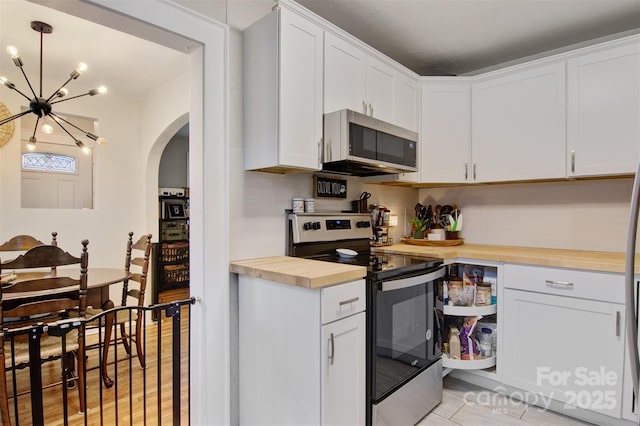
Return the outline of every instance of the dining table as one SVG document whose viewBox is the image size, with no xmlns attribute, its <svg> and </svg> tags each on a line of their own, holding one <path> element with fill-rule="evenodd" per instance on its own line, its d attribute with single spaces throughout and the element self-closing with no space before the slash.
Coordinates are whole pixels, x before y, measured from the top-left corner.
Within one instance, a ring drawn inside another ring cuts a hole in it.
<svg viewBox="0 0 640 426">
<path fill-rule="evenodd" d="M 131 279 L 131 273 L 123 268 L 89 267 L 87 271 L 87 306 L 99 307 L 104 310 L 113 309 L 115 306 L 109 295 L 109 286 Z M 80 267 L 59 267 L 54 270 L 21 272 L 17 272 L 2 278 L 2 287 L 12 286 L 31 279 L 38 279 L 50 277 L 70 277 L 76 279 L 80 278 Z M 107 314 L 104 321 L 105 331 L 101 370 L 101 377 L 107 389 L 113 386 L 113 381 L 109 376 L 107 370 L 107 362 L 113 324 L 115 320 L 115 314 Z M 44 294 L 51 294 L 51 290 L 43 291 L 4 293 L 3 300 L 12 300 L 40 296 Z M 69 292 L 68 287 L 61 290 L 61 292 Z"/>
</svg>

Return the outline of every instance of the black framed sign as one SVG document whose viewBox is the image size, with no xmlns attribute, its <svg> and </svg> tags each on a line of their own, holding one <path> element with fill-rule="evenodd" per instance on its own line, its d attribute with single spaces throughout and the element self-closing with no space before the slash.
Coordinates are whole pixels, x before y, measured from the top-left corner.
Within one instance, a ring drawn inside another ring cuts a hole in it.
<svg viewBox="0 0 640 426">
<path fill-rule="evenodd" d="M 329 178 L 320 176 L 314 176 L 314 198 L 331 198 L 346 199 L 347 195 L 347 181 L 342 179 Z"/>
<path fill-rule="evenodd" d="M 186 218 L 185 203 L 183 202 L 171 202 L 167 201 L 165 204 L 167 218 L 172 219 L 177 219 Z"/>
</svg>

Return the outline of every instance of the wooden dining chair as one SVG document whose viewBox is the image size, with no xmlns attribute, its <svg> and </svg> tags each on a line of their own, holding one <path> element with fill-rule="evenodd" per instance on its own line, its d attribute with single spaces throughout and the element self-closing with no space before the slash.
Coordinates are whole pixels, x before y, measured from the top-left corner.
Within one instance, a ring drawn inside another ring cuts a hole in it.
<svg viewBox="0 0 640 426">
<path fill-rule="evenodd" d="M 0 252 L 23 252 L 32 248 L 39 245 L 45 245 L 45 243 L 41 241 L 30 235 L 18 235 L 13 237 L 4 243 L 0 245 Z M 57 246 L 57 232 L 51 232 L 52 238 L 51 245 Z"/>
<path fill-rule="evenodd" d="M 0 252 L 11 252 L 14 254 L 22 253 L 30 249 L 39 245 L 45 245 L 45 243 L 41 241 L 30 235 L 18 235 L 13 237 L 4 243 L 0 245 Z M 57 232 L 55 231 L 51 233 L 52 237 L 51 245 L 57 246 Z M 55 271 L 55 266 L 51 268 Z"/>
<path fill-rule="evenodd" d="M 133 238 L 134 232 L 129 232 L 126 245 L 125 264 L 125 270 L 130 277 L 123 282 L 121 301 L 121 306 L 144 306 L 150 259 L 152 234 L 144 234 L 134 243 Z M 132 313 L 127 310 L 119 310 L 115 316 L 115 323 L 119 325 L 120 336 L 112 340 L 112 327 L 105 327 L 105 342 L 110 342 L 116 344 L 121 341 L 128 355 L 132 356 L 130 343 L 134 342 L 136 346 L 137 357 L 142 368 L 146 367 L 142 341 L 142 331 L 144 311 L 140 310 Z M 87 311 L 88 318 L 101 314 L 104 310 L 89 307 Z M 131 336 L 126 330 L 130 330 L 129 323 L 132 318 L 135 323 L 135 335 Z"/>
<path fill-rule="evenodd" d="M 0 264 L 0 272 L 7 269 L 15 271 L 15 280 L 0 286 L 0 319 L 4 331 L 0 351 L 0 408 L 3 425 L 11 425 L 8 398 L 6 371 L 13 371 L 13 384 L 14 406 L 16 417 L 18 409 L 15 369 L 30 368 L 31 384 L 32 416 L 42 416 L 42 407 L 36 407 L 36 401 L 42 401 L 41 367 L 40 363 L 31 362 L 34 356 L 29 347 L 37 353 L 37 347 L 16 337 L 7 338 L 8 332 L 24 328 L 32 330 L 35 323 L 49 324 L 49 331 L 55 328 L 52 323 L 66 319 L 69 311 L 77 311 L 83 317 L 86 309 L 88 254 L 88 241 L 84 239 L 80 256 L 76 257 L 53 245 L 37 245 L 14 259 Z M 73 370 L 73 357 L 77 360 L 77 374 L 80 412 L 85 410 L 85 384 L 84 327 L 80 326 L 66 334 L 66 344 L 63 348 L 62 338 L 44 333 L 40 341 L 40 354 L 41 362 L 63 359 L 62 383 L 66 386 Z M 76 264 L 80 266 L 79 277 L 65 276 L 62 268 L 52 272 L 49 268 Z"/>
</svg>

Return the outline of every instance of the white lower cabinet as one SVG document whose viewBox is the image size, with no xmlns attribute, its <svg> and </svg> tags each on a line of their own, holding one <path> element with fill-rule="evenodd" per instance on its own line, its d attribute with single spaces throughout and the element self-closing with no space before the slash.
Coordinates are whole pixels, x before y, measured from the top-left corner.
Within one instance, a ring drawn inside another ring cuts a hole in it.
<svg viewBox="0 0 640 426">
<path fill-rule="evenodd" d="M 363 312 L 341 320 L 322 326 L 321 339 L 323 343 L 322 368 L 322 425 L 363 425 L 365 421 L 365 363 L 366 359 L 365 348 L 365 314 Z"/>
<path fill-rule="evenodd" d="M 239 424 L 247 425 L 364 425 L 366 404 L 365 393 L 365 281 L 361 280 L 320 289 L 309 289 L 241 275 L 239 281 Z"/>
<path fill-rule="evenodd" d="M 625 347 L 625 308 L 619 299 L 624 290 L 624 277 L 621 275 L 528 266 L 505 265 L 504 318 L 503 383 L 526 391 L 528 400 L 546 406 L 550 399 L 562 402 L 566 409 L 581 408 L 617 418 L 621 417 L 624 351 Z M 595 288 L 602 296 L 597 300 L 590 300 Z"/>
</svg>

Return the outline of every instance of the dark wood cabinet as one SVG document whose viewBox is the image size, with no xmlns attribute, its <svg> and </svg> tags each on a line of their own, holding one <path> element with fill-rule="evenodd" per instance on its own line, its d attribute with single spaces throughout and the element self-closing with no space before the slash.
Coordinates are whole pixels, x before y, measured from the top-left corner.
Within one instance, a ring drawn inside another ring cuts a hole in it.
<svg viewBox="0 0 640 426">
<path fill-rule="evenodd" d="M 175 292 L 179 289 L 185 289 L 188 298 L 189 277 L 189 197 L 165 196 L 159 196 L 159 242 L 153 244 L 154 274 L 153 299 L 154 303 L 162 303 L 170 301 L 173 295 L 184 294 L 184 291 Z"/>
</svg>

